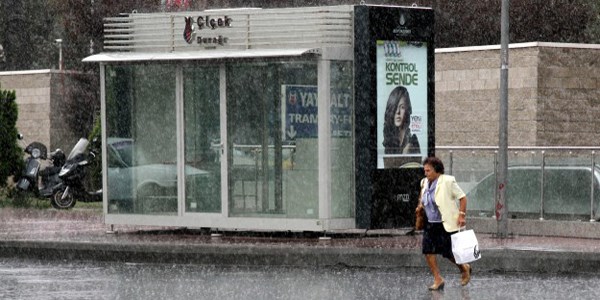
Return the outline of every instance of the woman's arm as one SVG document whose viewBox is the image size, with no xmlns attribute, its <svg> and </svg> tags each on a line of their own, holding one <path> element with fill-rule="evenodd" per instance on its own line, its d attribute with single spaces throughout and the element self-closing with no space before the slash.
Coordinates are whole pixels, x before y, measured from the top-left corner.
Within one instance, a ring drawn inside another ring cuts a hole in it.
<svg viewBox="0 0 600 300">
<path fill-rule="evenodd" d="M 466 216 L 467 200 L 466 196 L 463 196 L 463 197 L 459 199 L 459 212 L 458 223 L 459 227 L 464 227 L 466 224 Z"/>
<path fill-rule="evenodd" d="M 416 210 L 416 212 L 423 208 L 422 199 L 423 191 L 423 187 L 425 179 L 422 179 L 420 185 L 420 191 L 418 199 L 418 204 Z"/>
</svg>

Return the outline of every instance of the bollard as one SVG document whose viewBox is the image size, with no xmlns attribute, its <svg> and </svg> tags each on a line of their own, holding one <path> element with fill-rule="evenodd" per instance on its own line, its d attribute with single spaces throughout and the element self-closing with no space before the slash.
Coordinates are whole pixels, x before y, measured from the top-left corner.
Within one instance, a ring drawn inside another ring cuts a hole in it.
<svg viewBox="0 0 600 300">
<path fill-rule="evenodd" d="M 590 214 L 590 222 L 595 222 L 594 203 L 594 193 L 595 173 L 595 151 L 591 151 L 591 188 L 590 193 L 591 191 L 590 202 L 590 209 L 591 207 Z"/>
</svg>

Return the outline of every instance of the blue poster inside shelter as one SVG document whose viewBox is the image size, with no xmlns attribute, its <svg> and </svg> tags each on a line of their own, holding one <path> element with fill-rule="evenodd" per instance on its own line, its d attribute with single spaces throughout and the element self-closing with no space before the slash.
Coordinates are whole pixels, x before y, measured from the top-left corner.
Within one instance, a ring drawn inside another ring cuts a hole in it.
<svg viewBox="0 0 600 300">
<path fill-rule="evenodd" d="M 286 121 L 281 124 L 285 126 L 282 130 L 284 136 L 283 140 L 293 140 L 297 138 L 316 138 L 318 129 L 318 90 L 317 86 L 302 85 L 282 85 L 282 119 Z M 330 116 L 331 124 L 331 132 L 333 137 L 350 137 L 352 128 L 351 105 L 351 96 L 350 91 L 332 91 L 331 98 Z"/>
</svg>

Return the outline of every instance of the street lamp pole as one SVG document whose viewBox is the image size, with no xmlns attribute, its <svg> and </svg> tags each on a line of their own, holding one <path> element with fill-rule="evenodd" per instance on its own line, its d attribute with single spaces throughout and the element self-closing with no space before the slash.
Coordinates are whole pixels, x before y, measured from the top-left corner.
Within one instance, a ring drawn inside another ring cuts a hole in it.
<svg viewBox="0 0 600 300">
<path fill-rule="evenodd" d="M 509 0 L 502 0 L 501 15 L 501 59 L 500 82 L 499 120 L 499 146 L 497 171 L 496 186 L 496 195 L 495 212 L 497 223 L 497 236 L 504 239 L 508 234 L 508 207 L 506 199 L 507 176 L 508 170 L 508 74 L 508 60 L 509 28 Z"/>
<path fill-rule="evenodd" d="M 63 63 L 62 46 L 62 39 L 57 39 L 54 41 L 58 44 L 59 50 L 59 70 L 63 70 Z"/>
<path fill-rule="evenodd" d="M 5 56 L 3 47 L 0 43 L 0 63 L 5 62 Z"/>
</svg>

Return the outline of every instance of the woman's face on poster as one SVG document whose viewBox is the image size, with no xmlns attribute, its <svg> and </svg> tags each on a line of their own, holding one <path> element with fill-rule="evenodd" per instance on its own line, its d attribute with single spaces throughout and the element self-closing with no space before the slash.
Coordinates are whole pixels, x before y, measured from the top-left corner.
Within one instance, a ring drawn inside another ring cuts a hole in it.
<svg viewBox="0 0 600 300">
<path fill-rule="evenodd" d="M 399 102 L 394 116 L 394 123 L 396 127 L 398 127 L 402 126 L 405 122 L 407 106 L 406 103 L 406 98 L 402 97 Z"/>
</svg>

